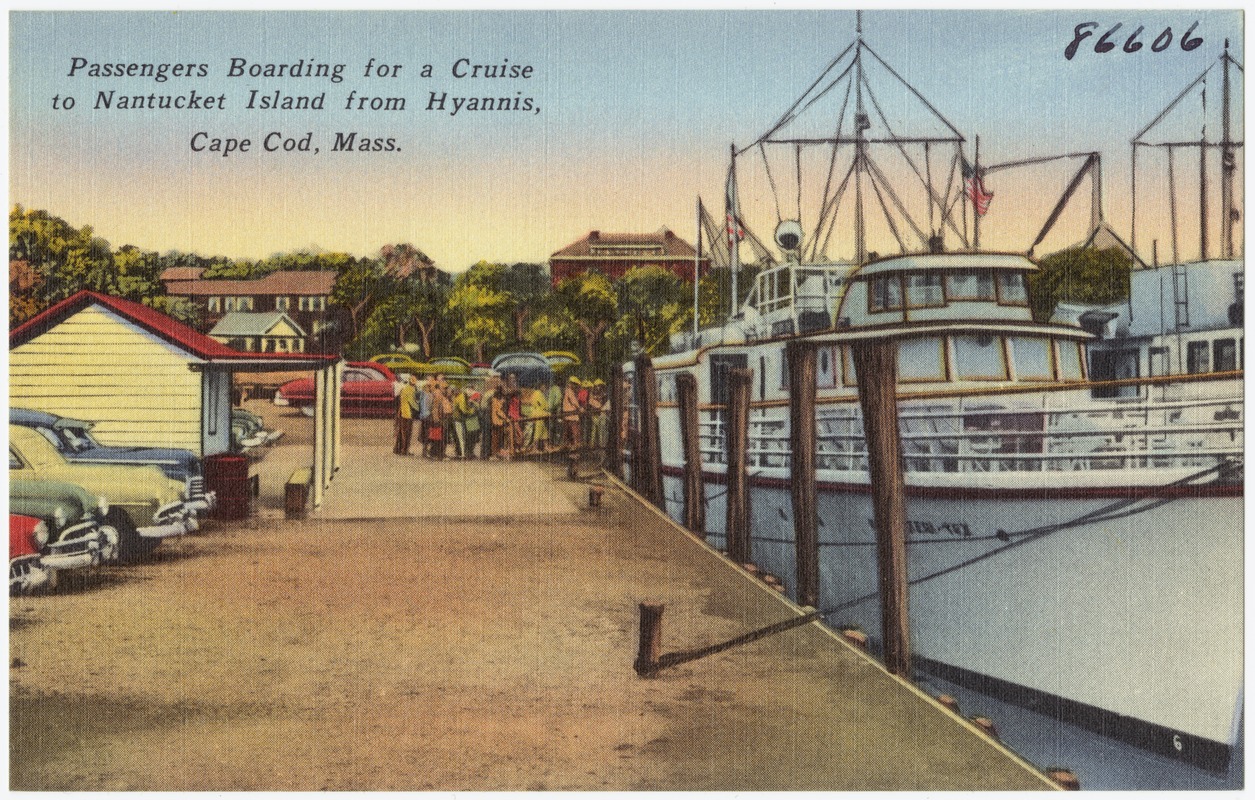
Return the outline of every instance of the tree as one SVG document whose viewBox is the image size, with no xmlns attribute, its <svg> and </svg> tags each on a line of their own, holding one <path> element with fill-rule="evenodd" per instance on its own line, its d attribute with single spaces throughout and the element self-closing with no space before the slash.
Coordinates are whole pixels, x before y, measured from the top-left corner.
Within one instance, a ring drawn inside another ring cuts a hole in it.
<svg viewBox="0 0 1255 800">
<path fill-rule="evenodd" d="M 484 362 L 486 349 L 499 347 L 505 343 L 510 305 L 510 296 L 501 289 L 501 277 L 505 270 L 504 265 L 481 261 L 456 278 L 447 305 L 448 309 L 460 325 L 453 339 L 473 352 L 475 361 Z"/>
<path fill-rule="evenodd" d="M 1039 271 L 1029 276 L 1030 301 L 1034 319 L 1041 321 L 1048 320 L 1059 302 L 1069 302 L 1097 305 L 1111 304 L 1128 296 L 1132 260 L 1126 252 L 1116 247 L 1101 249 L 1075 247 L 1064 250 L 1045 257 L 1039 262 Z"/>
<path fill-rule="evenodd" d="M 591 271 L 572 276 L 559 282 L 554 291 L 555 311 L 564 321 L 577 329 L 583 338 L 586 365 L 596 362 L 598 341 L 606 331 L 618 318 L 618 300 L 612 284 L 607 277 L 599 272 Z"/>
<path fill-rule="evenodd" d="M 18 204 L 10 212 L 10 261 L 25 261 L 39 276 L 36 301 L 42 307 L 66 298 L 83 289 L 114 294 L 118 288 L 112 253 L 108 242 L 95 236 L 90 225 L 77 230 L 64 220 L 41 210 L 27 210 Z"/>
<path fill-rule="evenodd" d="M 613 329 L 614 338 L 624 343 L 636 339 L 647 353 L 655 355 L 666 351 L 670 336 L 692 323 L 692 303 L 691 288 L 669 270 L 658 266 L 646 266 L 629 269 L 615 284 L 619 313 L 619 318 Z"/>
<path fill-rule="evenodd" d="M 363 324 L 377 305 L 395 289 L 396 281 L 387 274 L 381 261 L 373 259 L 363 259 L 349 258 L 338 271 L 331 295 L 331 302 L 342 306 L 349 314 L 352 340 L 356 340 L 362 333 Z"/>
<path fill-rule="evenodd" d="M 503 273 L 500 286 L 510 297 L 514 339 L 518 342 L 525 342 L 531 317 L 539 310 L 545 300 L 551 293 L 551 284 L 547 269 L 544 265 L 536 263 L 515 263 Z"/>
</svg>

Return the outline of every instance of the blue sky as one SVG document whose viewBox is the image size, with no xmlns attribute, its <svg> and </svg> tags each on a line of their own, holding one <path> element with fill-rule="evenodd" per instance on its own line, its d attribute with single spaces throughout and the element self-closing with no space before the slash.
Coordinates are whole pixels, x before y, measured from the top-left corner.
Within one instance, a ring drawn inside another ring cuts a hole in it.
<svg viewBox="0 0 1255 800">
<path fill-rule="evenodd" d="M 699 10 L 678 12 L 625 11 L 95 12 L 10 12 L 10 202 L 47 209 L 78 225 L 91 224 L 114 244 L 254 257 L 310 245 L 365 255 L 390 242 L 411 241 L 455 272 L 480 259 L 539 261 L 590 230 L 653 231 L 665 224 L 690 239 L 695 196 L 720 210 L 729 143 L 748 144 L 766 129 L 855 35 L 853 10 Z M 1098 150 L 1103 153 L 1107 214 L 1120 232 L 1127 232 L 1129 139 L 1219 55 L 1227 36 L 1232 57 L 1244 63 L 1241 11 L 881 11 L 864 13 L 864 39 L 969 138 L 980 135 L 983 163 L 1064 152 Z M 1049 208 L 1077 165 L 1064 165 L 990 182 L 997 195 L 982 234 L 992 246 L 1014 247 L 1038 207 Z M 91 111 L 95 92 L 112 88 L 119 93 L 227 94 L 226 112 Z M 208 64 L 210 76 L 167 80 L 67 77 L 74 55 L 92 62 L 192 62 Z M 224 78 L 230 57 L 284 64 L 302 60 L 346 64 L 345 81 Z M 457 96 L 528 96 L 541 112 L 464 112 L 454 116 L 424 110 L 431 91 Z M 327 97 L 323 112 L 267 112 L 242 109 L 250 88 Z M 530 64 L 536 73 L 529 80 L 457 80 L 449 74 L 453 62 L 464 57 L 479 63 Z M 400 153 L 331 153 L 329 143 L 336 130 L 396 140 Z M 322 144 L 320 154 L 264 154 L 259 140 L 273 130 L 298 137 L 312 131 Z M 254 139 L 253 152 L 222 158 L 189 149 L 195 132 Z M 345 112 L 339 107 L 350 90 L 406 98 L 405 112 Z M 1144 26 L 1142 52 L 1094 54 L 1093 42 L 1120 21 L 1119 46 L 1138 24 Z M 363 79 L 359 73 L 369 58 L 404 65 L 398 78 Z M 1101 23 L 1071 61 L 1062 56 L 1078 22 Z M 1179 37 L 1197 19 L 1202 46 L 1182 52 Z M 1161 53 L 1150 53 L 1150 41 L 1169 25 L 1175 42 Z M 79 102 L 72 111 L 53 110 L 51 98 L 69 93 Z M 1218 111 L 1219 79 L 1209 82 L 1209 109 Z M 423 64 L 433 65 L 434 77 L 419 77 Z"/>
</svg>

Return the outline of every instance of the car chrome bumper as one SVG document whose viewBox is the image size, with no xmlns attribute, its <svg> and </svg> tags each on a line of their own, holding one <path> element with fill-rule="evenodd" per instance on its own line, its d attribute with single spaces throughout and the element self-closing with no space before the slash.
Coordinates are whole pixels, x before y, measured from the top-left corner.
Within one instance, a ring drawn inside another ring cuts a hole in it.
<svg viewBox="0 0 1255 800">
<path fill-rule="evenodd" d="M 30 592 L 40 588 L 50 583 L 53 574 L 42 566 L 42 559 L 37 554 L 10 561 L 10 594 L 18 594 Z"/>
<path fill-rule="evenodd" d="M 45 567 L 56 570 L 77 569 L 94 566 L 114 558 L 117 551 L 118 533 L 113 527 L 100 525 L 93 521 L 86 521 L 70 527 L 62 532 L 59 539 L 48 544 L 48 552 L 41 557 L 41 564 Z"/>
<path fill-rule="evenodd" d="M 217 506 L 217 500 L 216 491 L 211 491 L 200 495 L 194 495 L 186 504 L 187 508 L 194 512 L 213 511 Z"/>
<path fill-rule="evenodd" d="M 153 525 L 138 528 L 137 531 L 142 538 L 166 538 L 183 535 L 200 529 L 195 512 L 190 503 L 180 501 L 163 506 L 154 516 Z"/>
</svg>

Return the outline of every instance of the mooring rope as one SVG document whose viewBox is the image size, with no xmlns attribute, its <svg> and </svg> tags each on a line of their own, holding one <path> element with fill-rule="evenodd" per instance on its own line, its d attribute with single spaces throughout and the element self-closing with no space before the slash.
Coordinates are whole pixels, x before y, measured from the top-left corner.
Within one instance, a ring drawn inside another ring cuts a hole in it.
<svg viewBox="0 0 1255 800">
<path fill-rule="evenodd" d="M 995 537 L 1001 540 L 1014 539 L 1003 546 L 921 577 L 909 580 L 907 585 L 914 586 L 960 570 L 1051 534 L 1082 525 L 1122 518 L 1153 509 L 1171 502 L 1180 497 L 1150 494 L 1139 498 L 1126 498 L 1080 515 L 1071 520 L 1010 533 L 1001 532 Z M 827 609 L 814 611 L 757 629 L 725 641 L 704 647 L 664 654 L 654 663 L 638 665 L 637 670 L 643 675 L 651 675 L 664 669 L 693 661 L 825 618 L 879 597 L 879 592 L 873 592 L 844 602 Z M 1214 473 L 1221 479 L 1237 476 L 1242 470 L 1244 465 L 1231 461 L 1226 462 L 1156 488 L 1158 492 L 1187 485 Z M 1131 506 L 1148 500 L 1153 501 L 1143 509 L 1126 510 Z"/>
</svg>

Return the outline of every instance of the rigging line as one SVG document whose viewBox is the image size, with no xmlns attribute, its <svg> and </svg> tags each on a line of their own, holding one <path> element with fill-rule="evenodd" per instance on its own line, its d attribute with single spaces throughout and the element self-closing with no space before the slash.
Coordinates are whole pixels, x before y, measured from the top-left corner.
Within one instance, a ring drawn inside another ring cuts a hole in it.
<svg viewBox="0 0 1255 800">
<path fill-rule="evenodd" d="M 931 162 L 930 143 L 924 142 L 924 158 L 926 174 L 929 188 L 933 185 L 932 177 Z M 931 191 L 929 195 L 928 216 L 928 224 L 931 236 L 936 232 L 934 228 L 935 206 Z"/>
<path fill-rule="evenodd" d="M 856 42 L 851 42 L 844 51 L 831 61 L 810 86 L 781 117 L 768 133 L 744 149 L 746 150 L 765 139 L 778 130 L 794 118 L 793 113 L 807 96 L 844 57 L 855 46 Z M 842 78 L 838 77 L 834 83 Z"/>
<path fill-rule="evenodd" d="M 1132 141 L 1136 143 L 1148 132 L 1166 117 L 1176 106 L 1199 82 L 1203 80 L 1214 65 L 1210 66 L 1191 83 L 1149 124 L 1133 137 Z"/>
<path fill-rule="evenodd" d="M 1064 154 L 1006 162 L 987 167 L 982 164 L 981 168 L 982 174 L 986 174 L 1004 169 L 1036 165 L 1064 159 L 1089 157 L 1094 156 L 1095 151 Z"/>
<path fill-rule="evenodd" d="M 1178 225 L 1175 182 L 1174 157 L 1174 148 L 1168 147 L 1168 178 L 1169 200 L 1170 219 L 1173 253 L 1173 264 L 1180 264 L 1178 244 Z"/>
<path fill-rule="evenodd" d="M 1010 535 L 1022 538 L 1003 546 L 921 577 L 909 580 L 908 584 L 912 586 L 952 573 L 1057 532 L 1085 524 L 1104 521 L 1114 512 L 1146 498 L 1126 498 L 1082 515 L 1069 521 L 1036 528 Z M 1157 488 L 1164 489 L 1186 485 L 1213 472 L 1225 477 L 1236 472 L 1236 465 L 1227 462 Z M 879 591 L 851 599 L 821 613 L 825 617 L 842 610 L 856 606 L 879 597 Z M 1167 497 L 1145 511 L 1166 504 L 1178 498 Z"/>
<path fill-rule="evenodd" d="M 796 175 L 797 187 L 797 220 L 800 227 L 802 216 L 801 210 L 802 196 L 802 173 L 800 161 L 802 145 L 797 143 L 795 154 Z"/>
<path fill-rule="evenodd" d="M 865 159 L 874 174 L 884 185 L 885 190 L 893 201 L 899 212 L 912 228 L 923 244 L 927 244 L 928 240 L 898 197 L 884 174 L 876 163 L 871 159 L 870 155 L 865 154 Z M 873 186 L 877 185 L 873 181 Z"/>
<path fill-rule="evenodd" d="M 871 169 L 869 176 L 869 181 L 881 207 L 887 222 L 898 244 L 902 255 L 907 252 L 905 244 L 890 213 L 881 191 L 880 182 L 883 182 L 883 178 L 869 157 L 864 154 L 866 162 Z M 879 182 L 876 177 L 881 178 Z"/>
<path fill-rule="evenodd" d="M 833 141 L 831 158 L 820 205 L 820 210 L 817 216 L 816 227 L 811 239 L 811 260 L 816 260 L 819 250 L 819 240 L 824 224 L 824 218 L 830 197 L 831 185 L 840 144 L 840 141 Z M 844 124 L 844 118 L 847 110 L 853 81 L 846 85 L 846 91 L 838 117 L 835 138 L 839 140 Z"/>
<path fill-rule="evenodd" d="M 827 253 L 827 249 L 831 236 L 835 229 L 840 202 L 843 198 L 844 194 L 848 187 L 857 165 L 857 160 L 852 160 L 851 165 L 837 192 L 834 196 L 831 205 L 832 210 L 828 226 L 828 231 L 820 252 Z"/>
<path fill-rule="evenodd" d="M 905 146 L 901 141 L 897 141 L 898 148 L 904 159 L 912 169 L 930 197 L 930 201 L 937 199 L 933 188 L 920 172 L 918 167 L 906 151 Z M 864 75 L 863 82 L 867 89 L 867 93 L 882 123 L 893 139 L 898 139 L 894 133 L 873 92 Z"/>
<path fill-rule="evenodd" d="M 808 102 L 805 107 L 799 110 L 786 124 L 790 123 L 806 112 L 812 105 L 823 97 L 834 87 L 838 84 L 843 82 L 851 70 L 855 65 L 853 60 L 850 65 L 822 91 Z M 767 134 L 760 138 L 759 142 L 770 140 L 773 135 L 781 129 L 775 128 Z M 854 83 L 851 79 L 850 83 Z"/>
<path fill-rule="evenodd" d="M 906 81 L 869 46 L 864 44 L 863 47 L 875 57 L 885 69 L 907 88 L 940 120 L 958 137 L 960 141 L 966 141 L 961 133 L 921 94 L 909 83 Z"/>
<path fill-rule="evenodd" d="M 779 203 L 778 191 L 773 177 L 764 146 L 761 142 L 758 145 L 763 161 L 776 209 L 777 213 L 777 223 L 783 221 L 782 215 Z"/>
</svg>

